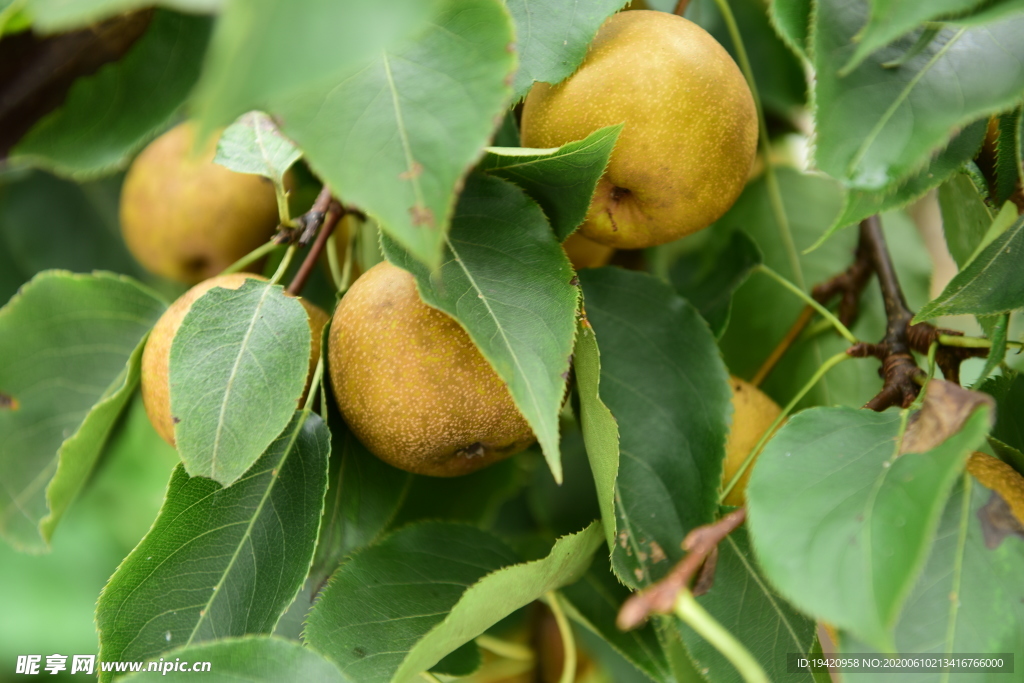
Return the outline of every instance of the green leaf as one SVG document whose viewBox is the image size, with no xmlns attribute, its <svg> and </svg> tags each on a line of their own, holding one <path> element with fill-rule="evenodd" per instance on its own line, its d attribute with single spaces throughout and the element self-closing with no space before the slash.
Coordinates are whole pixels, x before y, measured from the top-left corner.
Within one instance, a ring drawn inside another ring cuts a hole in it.
<svg viewBox="0 0 1024 683">
<path fill-rule="evenodd" d="M 615 511 L 616 480 L 620 464 L 619 439 L 618 425 L 612 413 L 601 399 L 599 388 L 601 373 L 600 352 L 595 333 L 588 323 L 581 321 L 578 329 L 573 363 L 580 405 L 579 414 L 583 437 L 594 481 L 607 543 L 610 550 L 616 546 L 617 522 Z"/>
<path fill-rule="evenodd" d="M 746 233 L 737 230 L 730 233 L 718 232 L 705 248 L 682 255 L 671 268 L 669 278 L 678 293 L 698 309 L 717 338 L 722 335 L 729 321 L 733 293 L 745 282 L 754 268 L 762 263 L 762 258 L 758 248 Z"/>
<path fill-rule="evenodd" d="M 584 140 L 567 143 L 556 150 L 539 150 L 490 147 L 479 168 L 489 173 L 515 183 L 542 207 L 560 241 L 564 241 L 584 220 L 598 181 L 604 172 L 622 125 L 598 129 Z"/>
<path fill-rule="evenodd" d="M 79 184 L 59 179 L 40 171 L 30 171 L 0 182 L 0 302 L 5 302 L 17 291 L 18 287 L 37 273 L 47 269 L 63 269 L 75 272 L 86 272 L 96 269 L 109 270 L 145 279 L 145 274 L 128 252 L 121 236 L 117 217 L 120 176 Z"/>
<path fill-rule="evenodd" d="M 980 375 L 974 382 L 975 388 L 985 380 L 1000 364 L 1004 362 L 1007 351 L 1007 339 L 1010 323 L 1010 312 L 998 317 L 992 324 L 990 336 L 992 344 Z"/>
<path fill-rule="evenodd" d="M 527 454 L 521 453 L 515 457 L 504 460 L 464 476 L 447 478 L 413 475 L 405 498 L 390 526 L 395 529 L 411 522 L 441 519 L 468 523 L 486 529 L 492 526 L 501 506 L 519 493 L 527 482 L 526 474 L 519 463 Z"/>
<path fill-rule="evenodd" d="M 970 124 L 954 138 L 947 147 L 934 158 L 928 166 L 910 177 L 891 186 L 876 191 L 851 189 L 846 192 L 843 209 L 817 244 L 821 243 L 839 229 L 859 222 L 875 214 L 902 208 L 942 183 L 976 155 L 982 144 L 985 135 L 987 120 L 983 119 Z"/>
<path fill-rule="evenodd" d="M 511 550 L 493 535 L 470 526 L 439 522 L 426 522 L 408 526 L 361 551 L 339 568 L 311 612 L 305 631 L 305 641 L 335 661 L 346 675 L 363 683 L 391 680 L 410 652 L 432 628 L 444 621 L 467 589 L 492 572 L 517 561 Z"/>
<path fill-rule="evenodd" d="M 731 394 L 727 373 L 710 330 L 697 311 L 667 285 L 646 274 L 614 268 L 581 271 L 587 314 L 601 348 L 600 396 L 619 424 L 620 456 L 615 491 L 617 534 L 613 551 L 613 567 L 620 580 L 634 588 L 659 580 L 682 555 L 681 541 L 692 528 L 712 521 L 717 507 Z"/>
<path fill-rule="evenodd" d="M 1022 121 L 1022 108 L 1019 106 L 1011 112 L 1002 114 L 998 118 L 998 141 L 996 147 L 995 189 L 994 198 L 996 205 L 1000 205 L 1009 199 L 1021 183 L 1022 174 L 1021 163 L 1021 145 L 1024 140 L 1020 133 Z"/>
<path fill-rule="evenodd" d="M 158 5 L 188 13 L 213 13 L 219 10 L 224 0 L 148 0 L 27 0 L 27 10 L 31 13 L 33 30 L 43 33 L 54 33 L 88 26 L 113 15 L 139 10 Z"/>
<path fill-rule="evenodd" d="M 1024 541 L 1018 533 L 1004 536 L 997 531 L 998 515 L 997 495 L 981 485 L 972 477 L 965 475 L 954 490 L 945 507 L 927 564 L 909 596 L 895 628 L 896 651 L 902 654 L 931 654 L 941 656 L 962 652 L 995 653 L 1024 651 L 1024 591 L 1020 580 L 1024 567 Z M 843 632 L 839 645 L 843 652 L 872 653 L 872 648 Z M 937 680 L 934 674 L 912 679 L 909 674 L 873 674 L 870 679 L 881 683 L 914 680 Z M 1001 676 L 979 674 L 966 680 L 998 680 Z"/>
<path fill-rule="evenodd" d="M 979 389 L 996 399 L 995 421 L 989 439 L 993 449 L 999 457 L 1010 464 L 1019 472 L 1024 473 L 1024 398 L 1024 376 L 1014 372 L 990 378 Z"/>
<path fill-rule="evenodd" d="M 823 226 L 830 225 L 839 209 L 841 196 L 838 184 L 823 177 L 799 173 L 792 169 L 778 168 L 777 181 L 795 252 L 788 251 L 783 230 L 772 217 L 772 197 L 764 178 L 751 182 L 727 214 L 706 232 L 744 230 L 758 246 L 766 265 L 796 284 L 802 280 L 806 290 L 848 269 L 859 237 L 856 230 L 841 231 L 810 254 L 805 251 L 820 238 Z M 730 322 L 719 343 L 730 373 L 741 378 L 753 378 L 770 351 L 780 342 L 800 315 L 805 303 L 775 281 L 755 272 L 733 295 Z M 804 386 L 827 358 L 846 350 L 850 343 L 830 329 L 800 338 L 790 347 L 760 388 L 777 401 L 784 404 Z M 882 216 L 883 226 L 904 293 L 912 310 L 927 301 L 932 268 L 928 253 L 912 223 L 903 214 L 893 213 Z M 844 362 L 830 371 L 805 397 L 801 405 L 862 405 L 881 389 L 877 362 Z M 860 316 L 852 331 L 860 339 L 879 339 L 885 334 L 886 317 L 880 296 L 862 296 Z"/>
<path fill-rule="evenodd" d="M 892 650 L 892 630 L 904 602 L 923 565 L 945 501 L 970 452 L 975 449 L 988 431 L 989 409 L 977 409 L 966 420 L 962 428 L 940 444 L 924 451 L 899 454 L 903 448 L 914 448 L 903 439 L 900 412 L 881 413 L 838 407 L 809 409 L 792 417 L 763 450 L 747 489 L 750 534 L 764 574 L 783 596 L 805 613 L 849 631 L 879 649 Z M 923 425 L 939 415 L 926 417 L 928 402 L 919 419 Z"/>
<path fill-rule="evenodd" d="M 783 40 L 799 57 L 809 58 L 810 42 L 810 29 L 812 0 L 770 0 L 769 17 L 772 25 Z"/>
<path fill-rule="evenodd" d="M 563 484 L 557 484 L 546 467 L 531 467 L 531 475 L 524 493 L 530 514 L 540 528 L 541 535 L 552 538 L 572 533 L 586 526 L 596 519 L 604 520 L 582 432 L 567 420 L 562 420 L 561 449 L 564 477 Z M 606 539 L 610 543 L 614 536 L 605 530 Z M 609 496 L 608 512 L 613 513 L 612 502 Z"/>
<path fill-rule="evenodd" d="M 311 334 L 306 312 L 297 299 L 286 295 L 281 287 L 248 278 L 237 291 L 216 287 L 205 293 L 191 306 L 175 336 L 170 351 L 170 403 L 175 422 L 175 441 L 189 475 L 209 477 L 227 486 L 248 470 L 291 420 L 303 391 L 309 369 Z"/>
<path fill-rule="evenodd" d="M 409 491 L 414 475 L 391 466 L 370 453 L 352 433 L 337 411 L 331 395 L 330 402 L 329 423 L 331 430 L 331 459 L 328 490 L 311 575 L 312 582 L 318 587 L 330 576 L 346 555 L 375 541 L 396 516 Z"/>
<path fill-rule="evenodd" d="M 362 3 L 325 0 L 305 0 L 300 8 L 288 0 L 228 0 L 212 40 L 210 51 L 195 98 L 196 111 L 208 132 L 226 125 L 245 112 L 255 109 L 266 109 L 269 103 L 289 97 L 311 86 L 318 86 L 323 92 L 340 83 L 340 73 L 374 57 L 392 44 L 423 29 L 439 4 L 437 0 L 386 0 Z"/>
<path fill-rule="evenodd" d="M 468 167 L 477 159 L 498 125 L 511 91 L 505 81 L 514 66 L 514 55 L 507 49 L 513 38 L 510 16 L 499 0 L 444 0 L 429 26 L 413 38 L 391 47 L 372 62 L 354 67 L 320 86 L 307 88 L 291 97 L 275 99 L 269 111 L 281 118 L 283 131 L 299 144 L 312 168 L 346 204 L 357 206 L 379 221 L 383 230 L 427 266 L 439 267 L 458 186 Z M 334 34 L 324 45 L 340 42 Z"/>
<path fill-rule="evenodd" d="M 924 166 L 930 154 L 945 145 L 954 130 L 981 117 L 1013 106 L 1024 90 L 1024 43 L 1016 39 L 1024 28 L 1024 16 L 1014 16 L 998 22 L 974 27 L 945 27 L 924 50 L 897 68 L 887 68 L 882 65 L 900 57 L 914 43 L 917 34 L 911 34 L 874 53 L 847 76 L 838 75 L 855 48 L 852 38 L 866 20 L 868 0 L 819 0 L 816 6 L 815 57 L 816 144 L 815 159 L 818 167 L 851 187 L 875 191 L 906 178 Z"/>
<path fill-rule="evenodd" d="M 1024 251 L 1024 216 L 984 249 L 953 278 L 939 296 L 921 309 L 915 317 L 914 322 L 924 321 L 938 316 L 959 314 L 990 315 L 1005 313 L 1024 306 L 1024 273 L 1020 269 L 1021 255 Z"/>
<path fill-rule="evenodd" d="M 558 0 L 508 0 L 507 7 L 515 23 L 516 47 L 519 57 L 519 65 L 513 84 L 515 98 L 525 97 L 534 81 L 556 84 L 571 75 L 586 55 L 587 48 L 605 19 L 625 4 L 625 0 L 590 0 L 586 2 L 565 2 Z"/>
<path fill-rule="evenodd" d="M 158 11 L 144 35 L 121 60 L 106 65 L 93 74 L 79 79 L 72 85 L 63 104 L 36 124 L 12 149 L 11 163 L 27 163 L 47 168 L 64 175 L 80 178 L 106 173 L 125 165 L 132 155 L 170 122 L 196 82 L 212 22 L 208 18 Z"/>
<path fill-rule="evenodd" d="M 419 672 L 434 665 L 444 655 L 481 634 L 506 616 L 549 593 L 579 580 L 591 563 L 594 554 L 601 543 L 602 534 L 599 523 L 595 522 L 582 531 L 559 539 L 545 558 L 500 569 L 484 577 L 464 593 L 448 615 L 427 633 L 412 648 L 391 680 L 397 683 L 413 680 Z"/>
<path fill-rule="evenodd" d="M 944 17 L 944 22 L 960 25 L 974 25 L 988 23 L 1000 19 L 1024 9 L 1024 0 L 991 0 L 981 4 L 974 12 L 963 15 Z"/>
<path fill-rule="evenodd" d="M 988 230 L 994 217 L 985 201 L 985 195 L 968 173 L 957 173 L 939 187 L 938 195 L 946 244 L 951 254 L 959 267 L 963 268 L 968 262 Z"/>
<path fill-rule="evenodd" d="M 223 132 L 218 143 L 215 162 L 237 172 L 256 174 L 272 179 L 278 187 L 283 187 L 285 173 L 301 157 L 301 153 L 290 140 L 285 137 L 271 118 L 263 112 L 254 111 L 245 114 Z"/>
<path fill-rule="evenodd" d="M 427 268 L 385 236 L 382 242 L 388 260 L 416 275 L 419 292 L 426 303 L 452 316 L 465 328 L 476 345 L 507 384 L 514 401 L 536 435 L 556 481 L 561 481 L 558 441 L 558 415 L 563 399 L 575 331 L 575 314 L 579 292 L 572 282 L 572 268 L 538 206 L 514 185 L 497 178 L 475 173 L 467 179 L 445 247 L 443 264 L 435 271 Z"/>
<path fill-rule="evenodd" d="M 347 683 L 348 681 L 335 666 L 315 651 L 296 642 L 268 636 L 248 636 L 237 638 L 228 638 L 176 649 L 167 653 L 154 671 L 134 674 L 122 679 L 123 683 L 137 683 L 177 681 L 195 677 L 195 672 L 188 670 L 178 673 L 169 668 L 181 660 L 191 666 L 209 663 L 209 669 L 202 672 L 201 678 L 208 683 L 276 683 L 287 680 L 323 683 Z M 172 671 L 170 676 L 159 667 Z"/>
<path fill-rule="evenodd" d="M 619 608 L 631 593 L 614 576 L 606 559 L 602 558 L 595 562 L 581 580 L 563 589 L 562 593 L 567 602 L 567 614 L 575 621 L 601 638 L 621 656 L 657 683 L 668 683 L 673 680 L 665 654 L 660 646 L 653 624 L 629 631 L 621 631 L 616 624 Z"/>
<path fill-rule="evenodd" d="M 926 3 L 915 0 L 870 0 L 871 9 L 867 22 L 854 37 L 856 49 L 844 69 L 848 71 L 854 68 L 875 51 L 919 27 L 919 25 L 945 15 L 965 13 L 986 2 L 986 0 L 930 0 Z"/>
<path fill-rule="evenodd" d="M 26 0 L 0 0 L 0 37 L 6 34 L 14 34 L 31 26 L 31 19 L 25 8 L 26 4 Z"/>
<path fill-rule="evenodd" d="M 808 670 L 795 673 L 788 673 L 785 652 L 809 653 L 815 642 L 815 622 L 792 608 L 771 586 L 761 572 L 753 555 L 747 530 L 743 526 L 725 538 L 718 546 L 718 558 L 715 568 L 714 584 L 710 591 L 697 600 L 712 616 L 747 648 L 764 669 L 771 681 L 813 681 L 813 674 Z M 741 683 L 743 679 L 728 660 L 713 646 L 682 622 L 678 623 L 684 642 L 698 669 L 704 672 L 707 680 L 713 683 L 735 682 Z"/>
<path fill-rule="evenodd" d="M 177 467 L 171 477 L 164 505 L 151 530 L 114 573 L 99 599 L 96 617 L 101 643 L 100 660 L 147 660 L 171 649 L 227 636 L 270 632 L 303 583 L 312 559 L 324 501 L 330 444 L 330 433 L 319 417 L 300 412 L 245 476 L 228 489 L 204 477 L 189 478 L 182 466 Z"/>
<path fill-rule="evenodd" d="M 110 274 L 78 275 L 51 270 L 35 277 L 0 312 L 0 434 L 0 469 L 4 483 L 0 501 L 0 534 L 16 548 L 37 552 L 45 550 L 58 519 L 89 476 L 115 422 L 138 380 L 137 347 L 165 308 L 163 302 L 133 281 Z"/>
</svg>

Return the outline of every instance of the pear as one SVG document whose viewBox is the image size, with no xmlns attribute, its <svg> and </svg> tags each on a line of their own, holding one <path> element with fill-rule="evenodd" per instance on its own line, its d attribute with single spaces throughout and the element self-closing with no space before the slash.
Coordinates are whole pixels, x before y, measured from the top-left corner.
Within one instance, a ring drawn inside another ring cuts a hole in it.
<svg viewBox="0 0 1024 683">
<path fill-rule="evenodd" d="M 187 284 L 194 284 L 215 275 L 271 238 L 279 222 L 275 190 L 271 181 L 261 176 L 234 172 L 213 162 L 216 150 L 216 138 L 212 137 L 198 155 L 193 156 L 195 127 L 190 123 L 183 123 L 158 137 L 134 160 L 125 178 L 120 201 L 120 216 L 122 233 L 129 250 L 139 263 L 152 273 Z"/>
<path fill-rule="evenodd" d="M 602 25 L 577 72 L 557 85 L 535 83 L 525 101 L 520 132 L 524 147 L 551 148 L 582 138 L 602 127 L 621 123 L 625 124 L 580 230 L 584 236 L 614 248 L 637 249 L 666 243 L 707 227 L 725 213 L 742 191 L 754 160 L 758 131 L 756 111 L 748 84 L 727 52 L 703 29 L 684 18 L 663 12 L 636 10 L 613 15 Z"/>
<path fill-rule="evenodd" d="M 159 435 L 169 444 L 175 445 L 174 422 L 170 407 L 169 365 L 171 344 L 181 324 L 194 302 L 215 286 L 235 290 L 242 286 L 246 279 L 267 280 L 263 277 L 253 274 L 235 273 L 210 278 L 194 286 L 177 299 L 163 314 L 152 330 L 143 353 L 141 373 L 141 387 L 144 406 L 151 423 Z M 308 315 L 312 337 L 310 364 L 305 391 L 299 405 L 303 402 L 321 353 L 321 335 L 329 317 L 322 309 L 304 299 L 299 298 Z"/>
<path fill-rule="evenodd" d="M 563 248 L 570 260 L 574 269 L 578 271 L 587 268 L 596 268 L 606 265 L 610 260 L 615 250 L 612 248 L 588 238 L 577 231 L 570 235 L 562 244 Z"/>
<path fill-rule="evenodd" d="M 328 359 L 332 388 L 341 412 L 353 432 L 371 452 L 392 465 L 414 473 L 444 477 L 464 475 L 523 450 L 535 440 L 528 423 L 518 411 L 505 384 L 456 320 L 421 301 L 413 275 L 385 261 L 367 270 L 352 286 L 335 310 L 329 338 Z"/>
<path fill-rule="evenodd" d="M 733 393 L 731 401 L 733 410 L 731 427 L 727 437 L 725 459 L 723 465 L 723 484 L 728 484 L 753 449 L 781 412 L 781 408 L 770 398 L 753 385 L 736 377 L 730 377 L 730 383 Z M 745 502 L 745 491 L 754 463 L 747 469 L 723 501 L 727 506 L 742 506 Z"/>
<path fill-rule="evenodd" d="M 1017 528 L 1024 529 L 1024 477 L 1008 464 L 997 458 L 980 452 L 974 452 L 967 461 L 967 471 L 984 486 L 999 495 L 1004 503 L 1006 508 L 1015 520 Z"/>
</svg>

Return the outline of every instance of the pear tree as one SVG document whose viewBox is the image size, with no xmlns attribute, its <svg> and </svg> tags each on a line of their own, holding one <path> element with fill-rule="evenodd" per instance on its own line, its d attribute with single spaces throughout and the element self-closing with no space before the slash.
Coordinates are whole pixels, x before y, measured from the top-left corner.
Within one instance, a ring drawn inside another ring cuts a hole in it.
<svg viewBox="0 0 1024 683">
<path fill-rule="evenodd" d="M 1010 680 L 1024 656 L 1024 325 L 1024 183 L 1024 4 L 1016 0 L 530 0 L 259 0 L 0 0 L 0 679 L 85 673 L 106 681 L 191 680 L 201 667 L 216 681 L 379 683 L 693 682 Z"/>
</svg>

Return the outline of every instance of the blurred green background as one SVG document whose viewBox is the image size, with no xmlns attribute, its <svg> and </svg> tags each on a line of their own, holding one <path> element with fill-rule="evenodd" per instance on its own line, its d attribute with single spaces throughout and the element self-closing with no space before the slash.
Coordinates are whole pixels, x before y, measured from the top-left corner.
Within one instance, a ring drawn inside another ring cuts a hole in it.
<svg viewBox="0 0 1024 683">
<path fill-rule="evenodd" d="M 69 674 L 72 654 L 97 654 L 98 644 L 94 620 L 94 607 L 101 590 L 118 565 L 147 532 L 159 509 L 172 470 L 178 459 L 176 452 L 156 435 L 148 421 L 138 396 L 116 427 L 103 462 L 79 499 L 75 501 L 55 532 L 50 554 L 34 556 L 19 553 L 0 542 L 0 682 L 31 680 L 15 674 L 17 655 L 35 654 L 45 656 L 55 654 L 68 655 L 67 671 L 55 676 L 40 669 L 46 680 L 91 680 L 88 676 Z"/>
</svg>

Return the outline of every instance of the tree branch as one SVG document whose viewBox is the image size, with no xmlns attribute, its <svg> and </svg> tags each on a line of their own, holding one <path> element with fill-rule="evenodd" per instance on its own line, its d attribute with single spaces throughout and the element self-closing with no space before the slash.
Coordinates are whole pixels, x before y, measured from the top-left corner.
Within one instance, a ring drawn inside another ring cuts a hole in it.
<svg viewBox="0 0 1024 683">
<path fill-rule="evenodd" d="M 347 212 L 345 208 L 333 198 L 330 190 L 325 184 L 310 210 L 297 219 L 301 232 L 297 243 L 304 247 L 315 236 L 315 240 L 287 289 L 288 293 L 296 296 L 300 294 L 317 262 L 330 236 L 341 219 Z"/>
<path fill-rule="evenodd" d="M 878 215 L 862 220 L 854 263 L 846 272 L 815 288 L 815 298 L 841 296 L 840 319 L 847 317 L 851 322 L 857 316 L 859 296 L 873 273 L 877 275 L 885 309 L 887 322 L 885 335 L 879 343 L 857 343 L 846 352 L 853 357 L 875 357 L 883 363 L 880 373 L 884 381 L 882 390 L 866 404 L 865 408 L 880 411 L 894 405 L 908 407 L 918 395 L 925 373 L 916 365 L 912 352 L 927 354 L 932 344 L 937 344 L 936 361 L 946 379 L 959 383 L 959 368 L 962 361 L 970 357 L 987 355 L 987 349 L 965 349 L 939 344 L 940 335 L 962 333 L 941 329 L 926 323 L 910 325 L 914 315 L 907 304 L 881 228 Z"/>
</svg>

